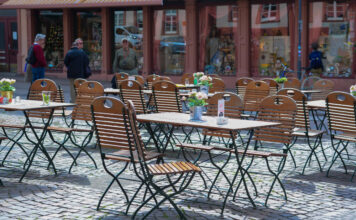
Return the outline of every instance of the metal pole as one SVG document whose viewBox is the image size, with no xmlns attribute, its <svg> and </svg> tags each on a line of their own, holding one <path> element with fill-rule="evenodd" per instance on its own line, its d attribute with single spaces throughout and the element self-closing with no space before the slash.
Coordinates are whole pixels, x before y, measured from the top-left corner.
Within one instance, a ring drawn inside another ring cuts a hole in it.
<svg viewBox="0 0 356 220">
<path fill-rule="evenodd" d="M 297 69 L 298 79 L 301 80 L 302 74 L 301 75 L 302 68 L 301 59 L 302 53 L 301 49 L 302 50 L 301 44 L 302 38 L 302 29 L 303 25 L 302 16 L 302 0 L 299 0 L 299 4 L 298 9 L 299 9 L 298 18 L 298 50 L 297 65 Z"/>
</svg>

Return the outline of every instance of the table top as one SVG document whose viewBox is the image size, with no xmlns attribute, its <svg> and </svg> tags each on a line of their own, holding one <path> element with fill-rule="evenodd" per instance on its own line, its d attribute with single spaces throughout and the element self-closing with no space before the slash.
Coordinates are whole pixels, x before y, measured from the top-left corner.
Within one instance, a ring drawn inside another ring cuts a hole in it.
<svg viewBox="0 0 356 220">
<path fill-rule="evenodd" d="M 325 100 L 316 100 L 314 101 L 308 101 L 307 103 L 307 107 L 314 108 L 322 109 L 326 109 L 326 104 Z"/>
<path fill-rule="evenodd" d="M 274 122 L 258 121 L 237 119 L 233 119 L 229 118 L 227 124 L 223 125 L 217 125 L 216 121 L 216 117 L 208 116 L 203 116 L 204 122 L 200 122 L 190 121 L 190 115 L 183 113 L 156 113 L 152 114 L 145 114 L 137 115 L 137 121 L 144 123 L 156 123 L 169 124 L 179 126 L 184 126 L 220 130 L 234 131 L 241 130 L 245 130 L 257 128 L 273 126 L 280 125 L 280 123 Z"/>
<path fill-rule="evenodd" d="M 118 94 L 120 93 L 120 89 L 106 88 L 104 89 L 104 93 L 109 94 Z M 152 90 L 142 90 L 144 94 L 152 94 Z"/>
<path fill-rule="evenodd" d="M 189 89 L 200 88 L 200 86 L 192 84 L 186 84 L 188 85 L 182 84 L 176 84 L 177 88 L 180 89 Z"/>
<path fill-rule="evenodd" d="M 301 90 L 301 92 L 307 94 L 316 93 L 320 93 L 323 91 L 319 90 Z"/>
<path fill-rule="evenodd" d="M 18 103 L 4 104 L 0 105 L 0 109 L 3 109 L 11 111 L 22 111 L 29 110 L 48 109 L 62 107 L 71 107 L 77 105 L 73 103 L 68 103 L 50 102 L 51 103 L 47 106 L 48 105 L 43 105 L 43 102 L 41 101 L 27 100 L 22 100 Z"/>
</svg>

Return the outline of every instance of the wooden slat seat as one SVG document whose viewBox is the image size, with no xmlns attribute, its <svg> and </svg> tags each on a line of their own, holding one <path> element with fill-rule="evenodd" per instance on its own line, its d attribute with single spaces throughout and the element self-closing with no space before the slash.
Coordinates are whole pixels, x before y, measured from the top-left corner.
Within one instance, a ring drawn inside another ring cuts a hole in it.
<svg viewBox="0 0 356 220">
<path fill-rule="evenodd" d="M 351 134 L 347 135 L 335 135 L 334 138 L 340 140 L 355 142 L 356 142 L 356 134 L 352 135 Z"/>
<path fill-rule="evenodd" d="M 64 113 L 64 116 L 70 116 L 72 114 L 73 110 L 63 110 L 65 111 L 61 110 L 55 110 L 53 114 L 53 117 L 62 117 Z"/>
<path fill-rule="evenodd" d="M 0 137 L 0 141 L 8 139 L 7 137 Z"/>
<path fill-rule="evenodd" d="M 105 159 L 116 160 L 128 162 L 131 162 L 131 155 L 129 150 L 122 150 L 109 154 L 105 154 Z M 163 156 L 163 154 L 155 152 L 149 151 L 147 151 L 145 152 L 146 156 L 146 160 L 149 160 L 156 159 Z M 132 160 L 136 163 L 139 163 L 139 159 L 138 156 L 137 151 L 133 151 L 135 152 L 132 152 L 134 159 Z"/>
<path fill-rule="evenodd" d="M 151 164 L 147 165 L 149 170 L 152 175 L 158 175 L 177 174 L 181 174 L 191 172 L 196 172 L 200 173 L 201 171 L 201 169 L 193 164 L 189 162 L 169 162 L 171 163 L 155 164 Z"/>
<path fill-rule="evenodd" d="M 294 129 L 292 134 L 295 136 L 305 136 L 307 131 L 308 133 L 309 138 L 310 137 L 316 137 L 324 133 L 326 131 L 316 130 L 308 129 L 308 131 L 306 129 L 300 128 L 296 128 Z"/>
<path fill-rule="evenodd" d="M 94 130 L 90 129 L 78 128 L 62 127 L 50 127 L 52 126 L 48 127 L 48 130 L 59 132 L 63 132 L 67 133 L 72 132 L 91 132 Z"/>
<path fill-rule="evenodd" d="M 198 150 L 210 151 L 214 149 L 214 146 L 205 145 L 201 144 L 197 144 L 181 143 L 177 143 L 176 146 L 182 148 L 186 148 Z"/>
</svg>

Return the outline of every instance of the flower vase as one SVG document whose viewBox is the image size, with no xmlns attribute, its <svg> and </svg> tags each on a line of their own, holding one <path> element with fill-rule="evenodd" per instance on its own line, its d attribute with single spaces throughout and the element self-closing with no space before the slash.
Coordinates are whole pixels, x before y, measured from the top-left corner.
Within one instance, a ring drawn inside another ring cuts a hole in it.
<svg viewBox="0 0 356 220">
<path fill-rule="evenodd" d="M 208 95 L 209 91 L 209 86 L 207 86 L 201 85 L 200 88 L 200 92 L 204 93 L 204 94 Z"/>
<path fill-rule="evenodd" d="M 193 121 L 202 121 L 203 110 L 203 106 L 193 106 L 192 108 L 191 106 L 190 120 Z"/>
<path fill-rule="evenodd" d="M 1 97 L 3 97 L 3 104 L 7 104 L 12 103 L 13 95 L 13 91 L 1 91 Z"/>
<path fill-rule="evenodd" d="M 278 83 L 278 90 L 280 90 L 284 88 L 284 83 Z"/>
</svg>

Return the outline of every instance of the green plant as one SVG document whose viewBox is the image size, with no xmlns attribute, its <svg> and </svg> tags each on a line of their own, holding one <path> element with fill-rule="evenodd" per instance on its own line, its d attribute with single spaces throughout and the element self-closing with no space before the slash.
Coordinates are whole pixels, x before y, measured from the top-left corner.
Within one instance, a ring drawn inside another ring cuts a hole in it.
<svg viewBox="0 0 356 220">
<path fill-rule="evenodd" d="M 205 93 L 197 92 L 199 93 L 191 93 L 188 99 L 188 103 L 189 107 L 199 106 L 203 106 L 207 105 L 206 100 L 208 99 L 207 95 L 203 94 Z"/>
<path fill-rule="evenodd" d="M 288 81 L 286 77 L 278 77 L 274 79 L 277 83 L 283 83 L 287 81 Z"/>
<path fill-rule="evenodd" d="M 0 91 L 14 91 L 16 90 L 14 86 L 11 86 L 17 81 L 13 79 L 2 78 L 4 79 L 1 79 L 0 84 Z"/>
</svg>

